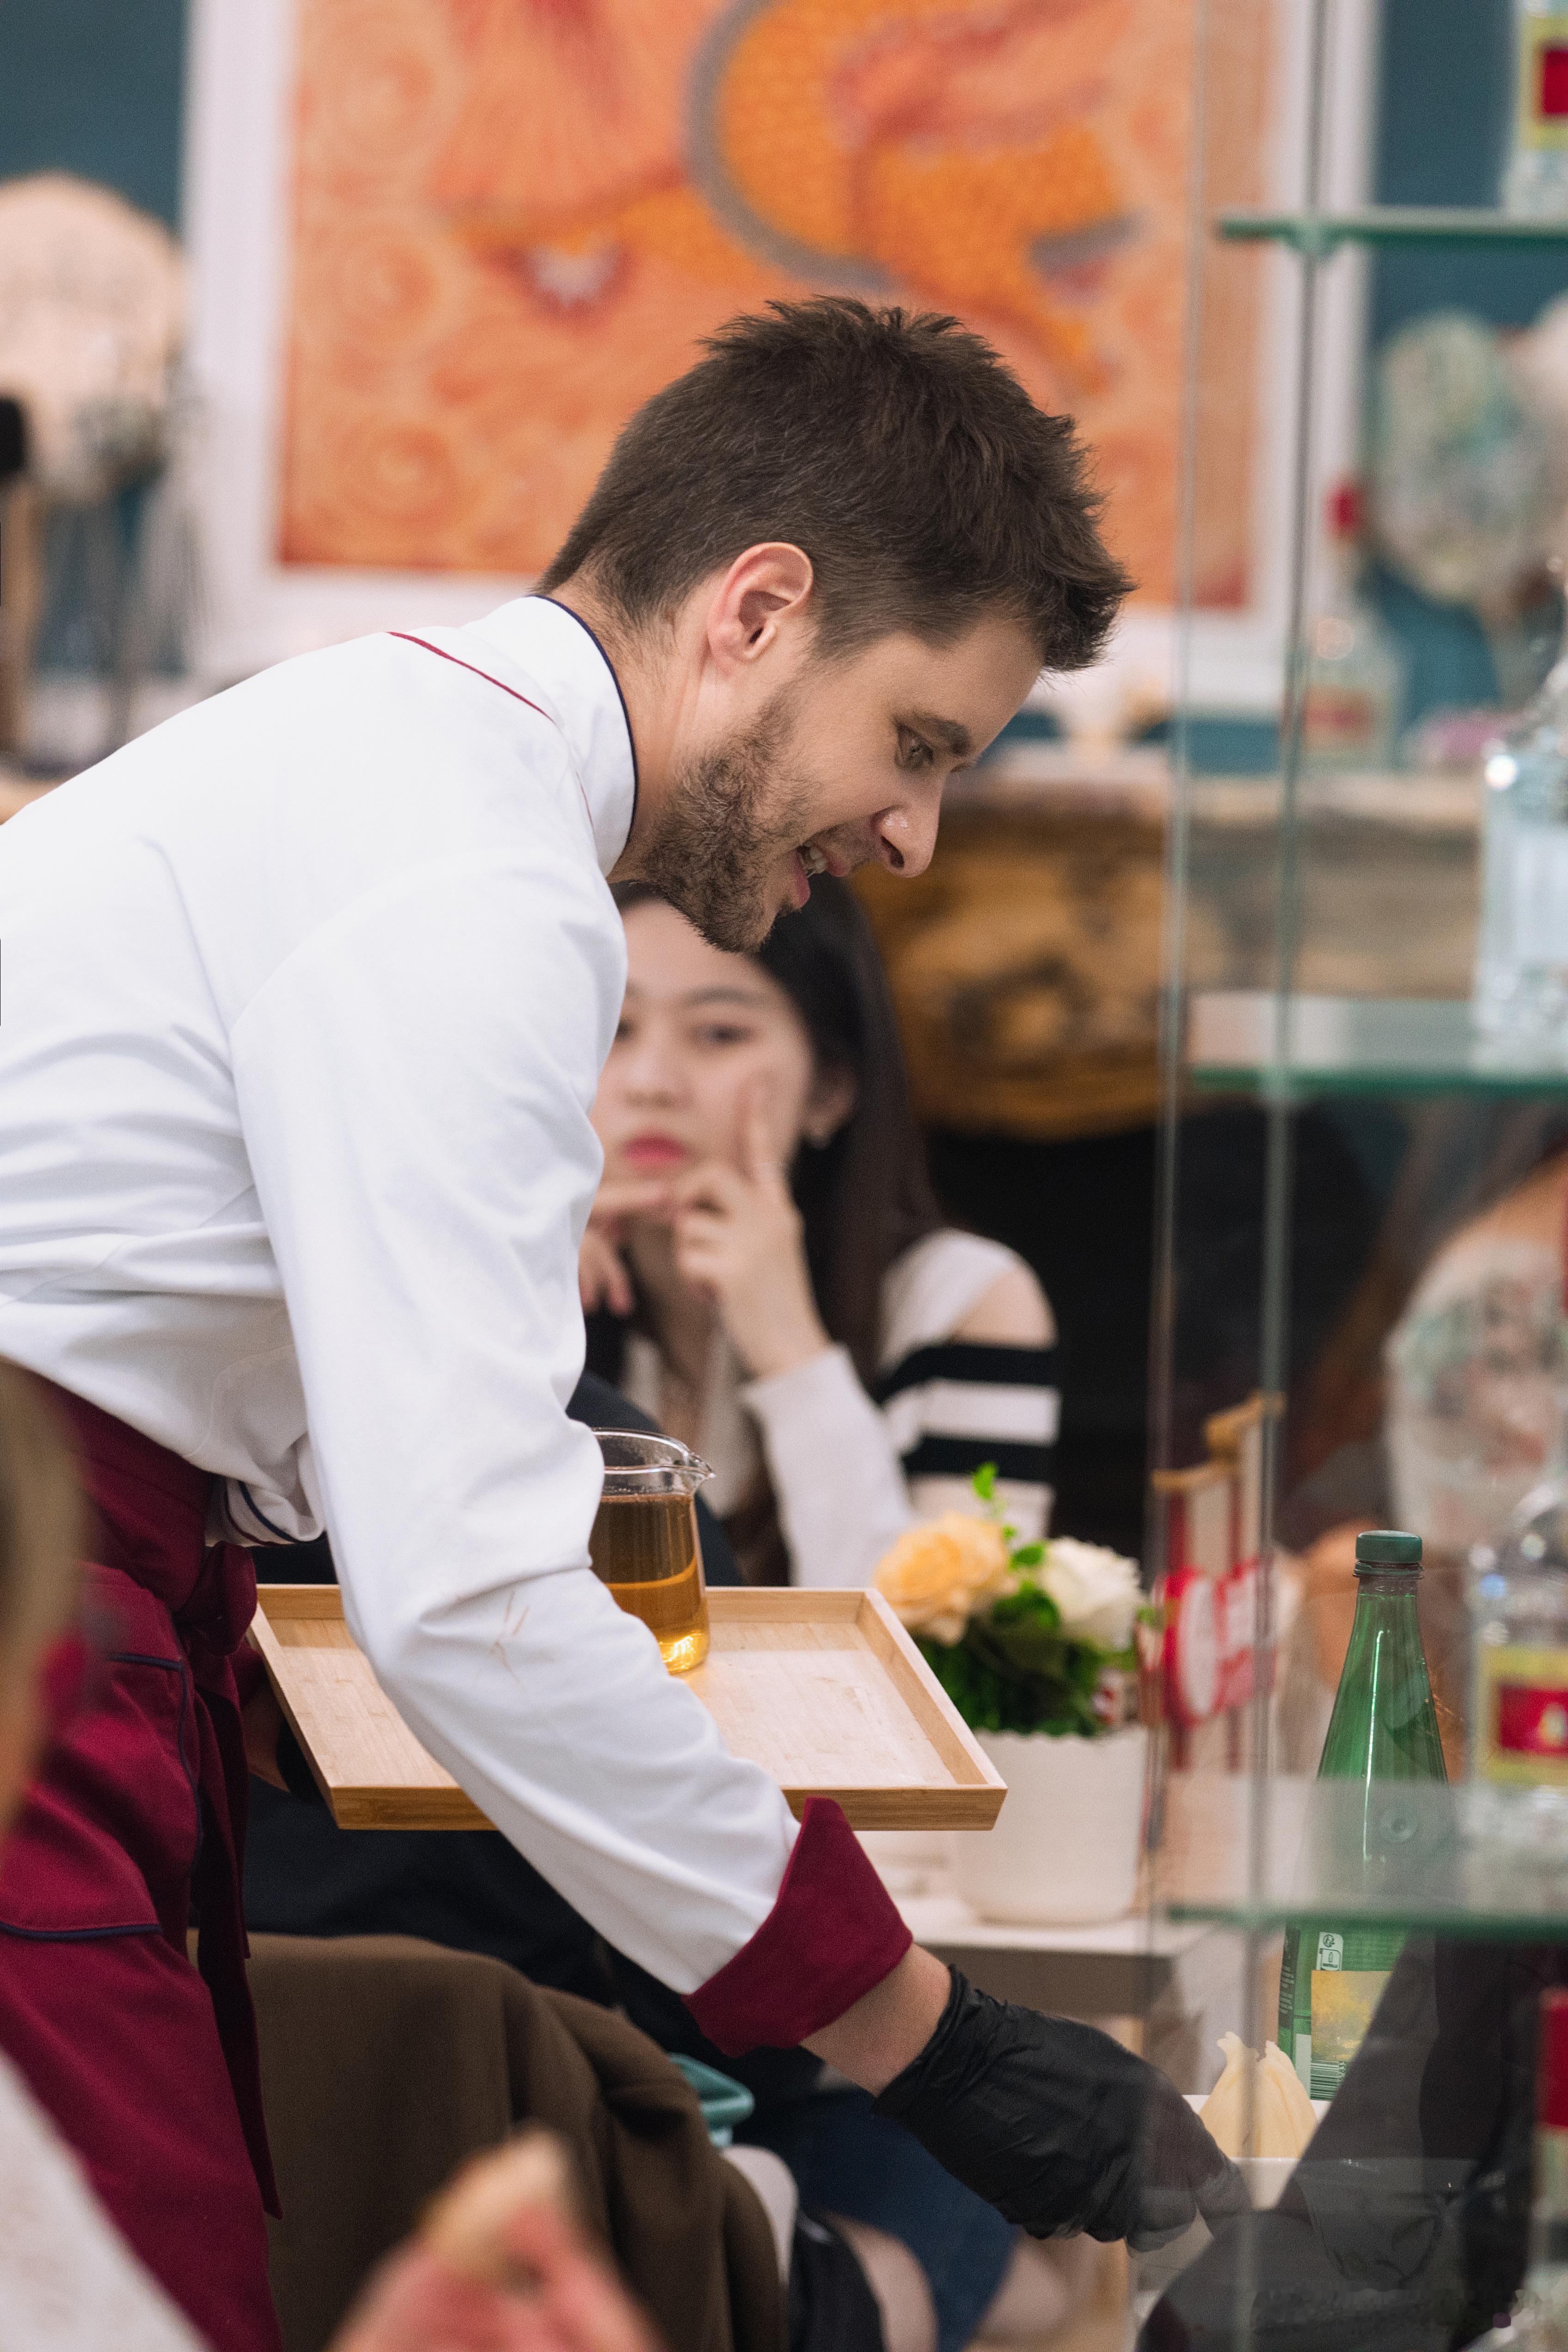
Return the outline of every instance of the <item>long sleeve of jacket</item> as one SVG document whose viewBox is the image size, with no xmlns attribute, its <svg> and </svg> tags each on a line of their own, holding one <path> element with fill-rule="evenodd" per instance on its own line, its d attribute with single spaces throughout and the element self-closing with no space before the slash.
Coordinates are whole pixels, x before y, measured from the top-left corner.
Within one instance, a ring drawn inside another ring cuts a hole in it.
<svg viewBox="0 0 1568 2352">
<path fill-rule="evenodd" d="M 730 1757 L 703 1706 L 664 1670 L 653 1636 L 618 1609 L 587 1567 L 585 1543 L 601 1474 L 595 1441 L 563 1411 L 582 1364 L 575 1256 L 601 1163 L 587 1114 L 618 991 L 605 985 L 603 884 L 544 834 L 521 860 L 471 851 L 369 891 L 303 940 L 247 1005 L 234 1030 L 235 1068 L 258 1191 L 283 1282 L 310 1418 L 313 1459 L 351 1626 L 401 1712 L 493 1822 L 611 1941 L 680 1991 L 695 1989 L 733 1957 L 771 1912 L 795 1830 L 779 1790 L 760 1769 Z"/>
</svg>

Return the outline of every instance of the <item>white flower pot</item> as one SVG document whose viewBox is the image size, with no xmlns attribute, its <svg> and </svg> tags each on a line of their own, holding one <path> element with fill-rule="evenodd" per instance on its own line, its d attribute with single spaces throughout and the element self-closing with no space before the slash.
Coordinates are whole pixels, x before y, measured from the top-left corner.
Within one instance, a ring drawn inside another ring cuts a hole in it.
<svg viewBox="0 0 1568 2352">
<path fill-rule="evenodd" d="M 975 1735 L 1008 1785 L 998 1820 L 991 1831 L 948 1833 L 949 1862 L 956 1891 L 981 1917 L 1005 1923 L 1065 1925 L 1099 1923 L 1123 1916 L 1134 1904 L 1141 1855 L 1147 1737 L 1142 1726 L 1128 1726 L 1099 1738 L 1008 1733 Z"/>
</svg>

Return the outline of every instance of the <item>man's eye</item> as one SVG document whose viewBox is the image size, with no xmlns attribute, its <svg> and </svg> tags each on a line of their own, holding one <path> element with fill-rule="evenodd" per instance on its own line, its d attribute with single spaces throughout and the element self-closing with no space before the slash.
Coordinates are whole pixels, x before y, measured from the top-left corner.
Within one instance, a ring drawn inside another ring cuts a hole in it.
<svg viewBox="0 0 1568 2352">
<path fill-rule="evenodd" d="M 900 732 L 899 760 L 900 765 L 909 769 L 926 769 L 932 764 L 934 756 L 931 744 L 902 729 Z"/>
</svg>

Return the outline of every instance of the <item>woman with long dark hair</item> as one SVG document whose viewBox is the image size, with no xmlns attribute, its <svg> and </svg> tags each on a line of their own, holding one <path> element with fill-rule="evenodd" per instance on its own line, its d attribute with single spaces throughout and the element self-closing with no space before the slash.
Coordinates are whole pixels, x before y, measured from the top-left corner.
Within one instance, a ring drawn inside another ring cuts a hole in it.
<svg viewBox="0 0 1568 2352">
<path fill-rule="evenodd" d="M 995 1462 L 1008 1518 L 1031 1536 L 1045 1532 L 1058 1409 L 1051 1311 L 1029 1267 L 1002 1245 L 944 1226 L 929 1185 L 887 984 L 865 915 L 845 884 L 819 875 L 805 909 L 783 919 L 754 956 L 716 950 L 657 895 L 637 885 L 619 892 L 630 965 L 623 1016 L 594 1108 L 606 1173 L 581 1258 L 591 1363 L 714 1466 L 710 1500 L 725 1521 L 749 1581 L 858 1585 L 911 1520 L 973 1505 L 968 1479 L 984 1462 Z"/>
</svg>

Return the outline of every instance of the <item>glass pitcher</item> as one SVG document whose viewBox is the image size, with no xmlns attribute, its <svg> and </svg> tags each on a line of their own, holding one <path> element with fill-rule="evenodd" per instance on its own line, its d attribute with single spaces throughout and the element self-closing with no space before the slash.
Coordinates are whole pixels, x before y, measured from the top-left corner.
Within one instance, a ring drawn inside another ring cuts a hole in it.
<svg viewBox="0 0 1568 2352">
<path fill-rule="evenodd" d="M 709 1616 L 694 1500 L 697 1489 L 712 1473 L 705 1463 L 679 1441 L 633 1432 L 597 1430 L 596 1433 L 605 1463 L 603 1492 L 589 1539 L 592 1566 L 621 1607 L 650 1627 L 669 1671 L 682 1674 L 703 1663 L 710 1647 Z"/>
</svg>

